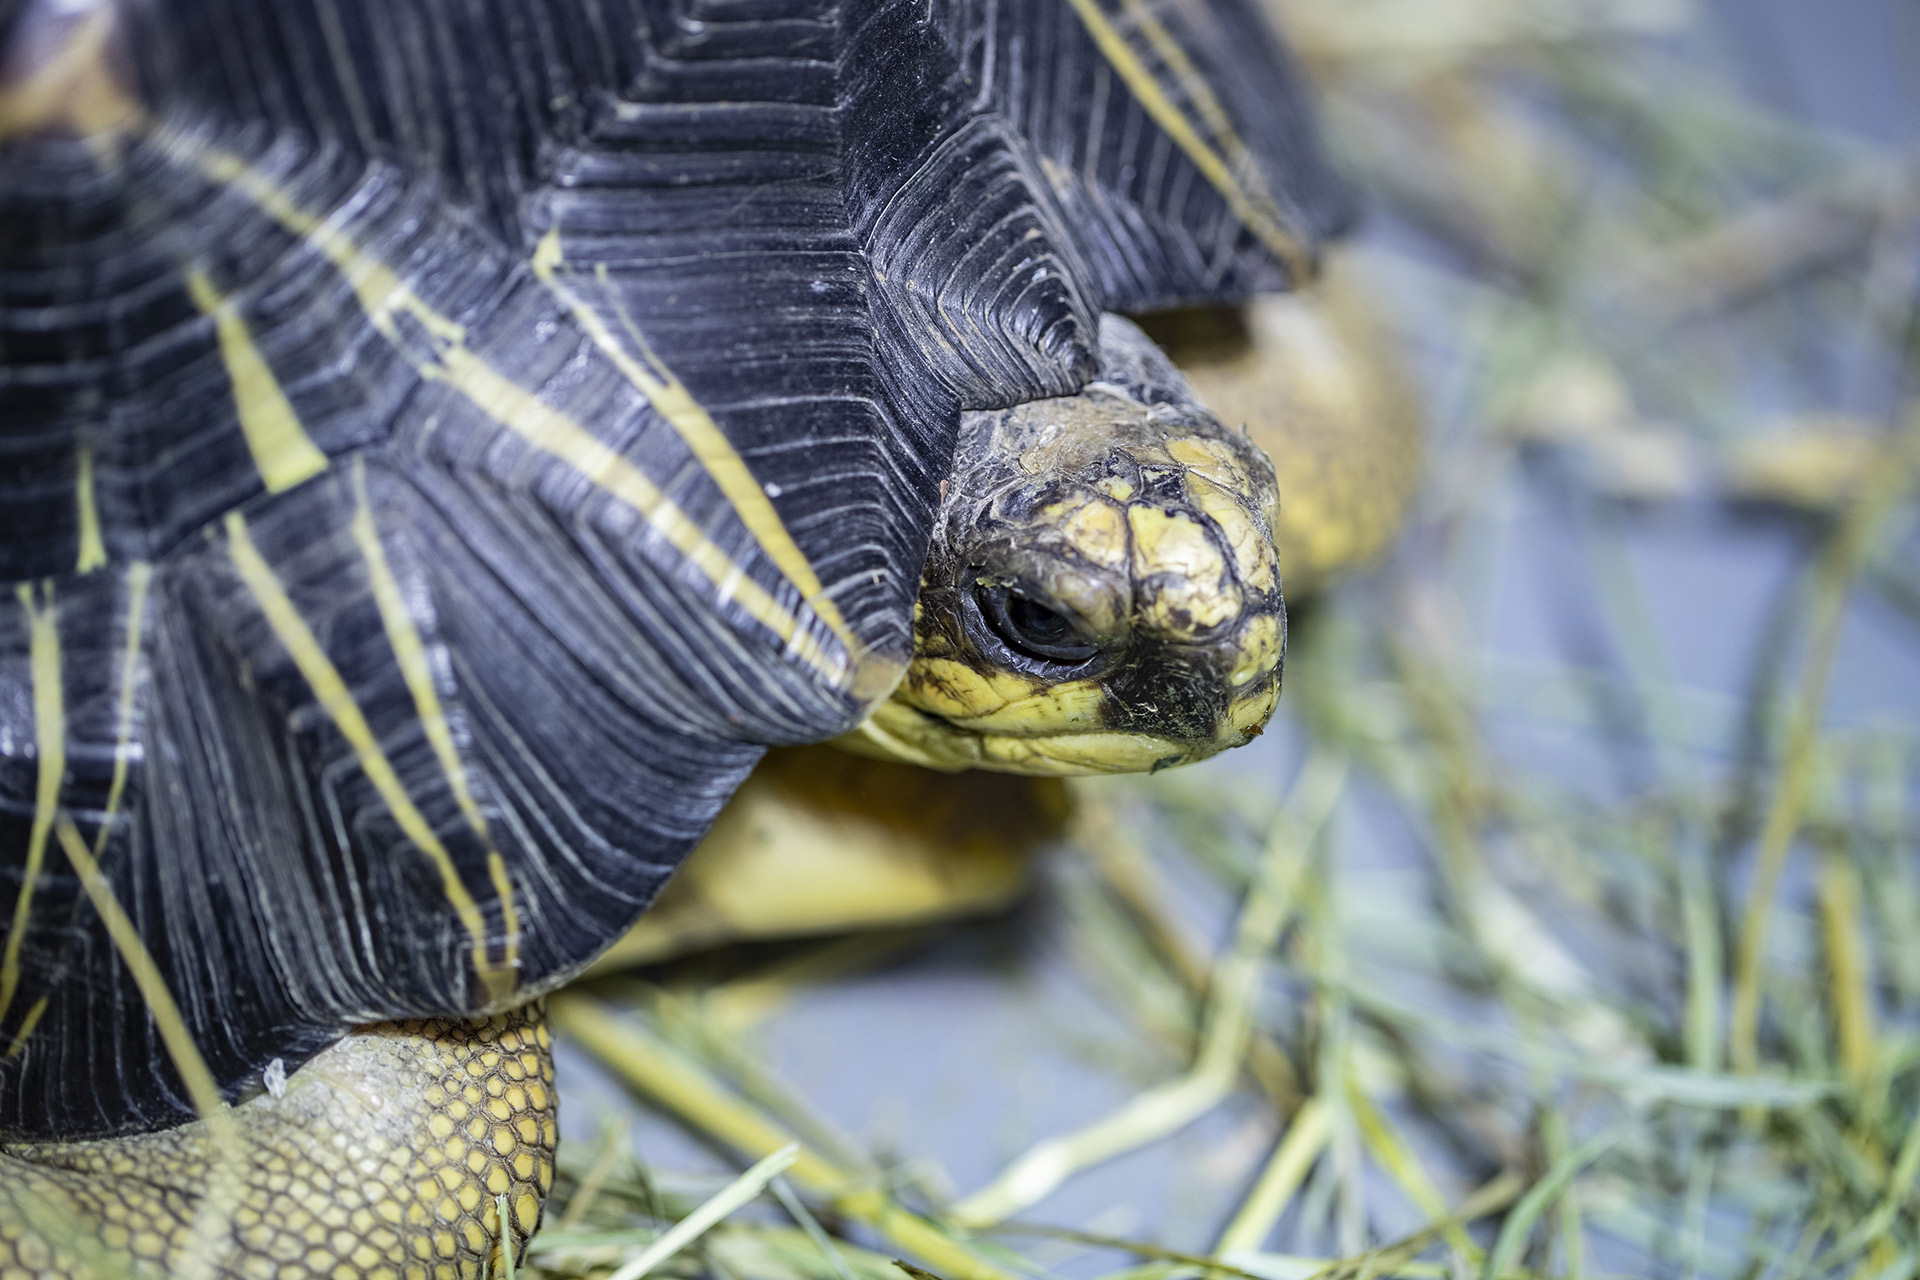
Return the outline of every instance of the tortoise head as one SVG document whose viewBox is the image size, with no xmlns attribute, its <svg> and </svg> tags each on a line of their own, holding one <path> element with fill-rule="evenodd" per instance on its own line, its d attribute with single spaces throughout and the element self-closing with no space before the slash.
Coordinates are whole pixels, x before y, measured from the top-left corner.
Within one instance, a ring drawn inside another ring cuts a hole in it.
<svg viewBox="0 0 1920 1280">
<path fill-rule="evenodd" d="M 953 471 L 945 490 L 915 614 L 915 656 L 901 685 L 856 732 L 852 746 L 939 767 L 1059 774 L 1145 771 L 1204 758 L 1259 734 L 1278 700 L 1286 624 L 1271 529 L 1278 502 L 1271 463 L 1247 438 L 1207 413 L 1166 358 L 1128 321 L 1103 319 L 1100 374 L 1082 394 L 965 415 Z"/>
</svg>

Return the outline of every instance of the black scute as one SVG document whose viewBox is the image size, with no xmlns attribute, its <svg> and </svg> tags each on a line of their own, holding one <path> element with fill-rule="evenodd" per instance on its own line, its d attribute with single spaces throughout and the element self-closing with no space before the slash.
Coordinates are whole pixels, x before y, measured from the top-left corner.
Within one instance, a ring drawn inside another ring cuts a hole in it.
<svg viewBox="0 0 1920 1280">
<path fill-rule="evenodd" d="M 980 103 L 1008 121 L 1045 165 L 1054 200 L 1081 247 L 1094 290 L 1107 310 L 1138 311 L 1196 302 L 1233 300 L 1298 284 L 1185 151 L 1160 130 L 1069 0 L 957 0 L 942 7 L 947 39 Z M 1260 206 L 1306 251 L 1345 228 L 1356 215 L 1354 195 L 1330 170 L 1320 149 L 1302 87 L 1262 17 L 1247 0 L 1193 2 L 1086 0 L 1110 33 L 1147 70 L 1205 143 L 1225 160 Z M 1168 63 L 1144 26 L 1149 21 L 1182 50 L 1192 78 Z M 1224 138 L 1209 121 L 1221 112 L 1232 125 Z"/>
<path fill-rule="evenodd" d="M 0 42 L 107 13 L 121 24 L 108 70 L 146 113 L 104 153 L 57 130 L 0 139 L 0 761 L 0 1135 L 96 1134 L 163 1126 L 191 1113 L 147 1006 L 77 879 L 61 833 L 93 852 L 224 1090 L 244 1092 L 274 1057 L 293 1068 L 356 1021 L 476 1010 L 494 997 L 479 970 L 516 965 L 515 999 L 560 981 L 632 921 L 768 743 L 824 738 L 861 715 L 841 642 L 783 574 L 642 382 L 676 377 L 741 457 L 864 652 L 903 661 L 912 596 L 960 411 L 1071 391 L 1086 378 L 1101 310 L 1287 284 L 1273 251 L 1140 108 L 1069 0 L 684 0 L 184 0 L 71 6 L 39 0 L 0 13 Z M 1310 244 L 1345 207 L 1314 153 L 1294 90 L 1233 3 L 1155 8 L 1217 83 L 1282 222 Z M 237 324 L 317 452 L 305 478 L 268 487 L 240 423 L 227 347 Z M 712 557 L 725 556 L 800 630 L 788 646 L 741 594 L 716 591 Z M 635 509 L 634 483 L 653 486 L 685 515 L 677 535 Z M 411 292 L 372 321 L 364 288 L 384 270 Z M 54 805 L 40 804 L 47 741 L 63 752 Z M 423 683 L 445 716 L 442 736 L 422 719 Z M 569 463 L 542 413 L 575 434 Z M 707 569 L 685 552 L 687 530 L 707 542 Z M 1118 5 L 1092 10 L 1138 41 Z"/>
</svg>

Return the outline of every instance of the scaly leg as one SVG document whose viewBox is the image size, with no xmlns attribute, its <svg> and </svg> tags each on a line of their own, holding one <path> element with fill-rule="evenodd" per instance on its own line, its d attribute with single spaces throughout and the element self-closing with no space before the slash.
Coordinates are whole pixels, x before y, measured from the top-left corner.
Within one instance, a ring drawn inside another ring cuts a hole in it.
<svg viewBox="0 0 1920 1280">
<path fill-rule="evenodd" d="M 502 1274 L 499 1197 L 504 1195 L 516 1255 L 536 1228 L 552 1178 L 556 1131 L 552 1060 L 543 1004 L 487 1019 L 401 1022 L 365 1027 L 325 1051 L 289 1078 L 283 1096 L 260 1095 L 230 1109 L 241 1149 L 223 1154 L 204 1120 L 161 1132 L 111 1139 L 39 1144 L 0 1144 L 0 1278 L 75 1280 L 83 1276 L 176 1275 L 193 1270 L 198 1256 L 210 1276 L 294 1280 L 382 1277 L 434 1280 Z M 233 1169 L 239 1190 L 229 1212 L 202 1215 L 201 1207 L 222 1166 Z M 213 1249 L 196 1248 L 196 1231 L 206 1240 L 211 1224 Z"/>
</svg>

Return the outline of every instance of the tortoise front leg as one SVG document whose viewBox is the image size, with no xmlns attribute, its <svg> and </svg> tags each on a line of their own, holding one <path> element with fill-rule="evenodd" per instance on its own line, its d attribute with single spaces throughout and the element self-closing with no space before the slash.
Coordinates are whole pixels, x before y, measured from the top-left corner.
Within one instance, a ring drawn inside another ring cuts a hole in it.
<svg viewBox="0 0 1920 1280">
<path fill-rule="evenodd" d="M 361 1028 L 291 1075 L 281 1097 L 264 1093 L 231 1109 L 240 1149 L 223 1155 L 204 1120 L 153 1134 L 77 1142 L 0 1145 L 0 1274 L 77 1280 L 83 1276 L 204 1273 L 223 1278 L 450 1278 L 502 1273 L 499 1197 L 504 1196 L 516 1255 L 537 1225 L 551 1180 L 557 1135 L 551 1052 L 542 1004 L 480 1021 L 445 1020 L 390 1023 Z M 223 1167 L 238 1183 L 230 1208 L 202 1213 Z"/>
</svg>

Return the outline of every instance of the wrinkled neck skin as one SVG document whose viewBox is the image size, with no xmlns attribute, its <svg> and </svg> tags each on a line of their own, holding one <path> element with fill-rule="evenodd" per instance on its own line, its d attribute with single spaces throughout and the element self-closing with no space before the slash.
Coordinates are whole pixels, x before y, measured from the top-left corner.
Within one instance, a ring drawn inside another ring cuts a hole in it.
<svg viewBox="0 0 1920 1280">
<path fill-rule="evenodd" d="M 1271 531 L 1278 501 L 1271 463 L 1245 436 L 1210 415 L 1163 354 L 1130 322 L 1108 315 L 1101 325 L 1101 372 L 1080 395 L 965 415 L 953 469 L 925 568 L 916 615 L 915 656 L 901 685 L 843 745 L 942 769 L 976 768 L 1054 775 L 1146 771 L 1201 759 L 1259 734 L 1278 698 L 1287 625 Z"/>
</svg>

